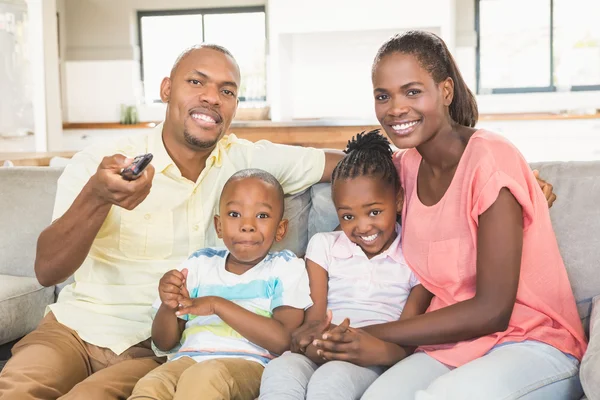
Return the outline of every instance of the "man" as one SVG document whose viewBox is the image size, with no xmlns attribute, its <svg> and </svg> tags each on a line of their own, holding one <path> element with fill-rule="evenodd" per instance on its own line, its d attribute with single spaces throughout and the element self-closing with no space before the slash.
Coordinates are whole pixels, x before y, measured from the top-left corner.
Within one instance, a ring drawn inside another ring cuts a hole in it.
<svg viewBox="0 0 600 400">
<path fill-rule="evenodd" d="M 155 355 L 150 345 L 151 307 L 161 275 L 178 265 L 197 249 L 220 244 L 214 231 L 212 220 L 223 185 L 236 171 L 247 168 L 261 168 L 273 174 L 281 183 L 286 193 L 297 193 L 320 181 L 328 181 L 332 170 L 344 153 L 240 140 L 233 135 L 225 136 L 237 109 L 240 72 L 236 61 L 226 49 L 212 45 L 201 45 L 186 51 L 177 59 L 170 76 L 161 83 L 161 98 L 167 105 L 165 121 L 148 135 L 126 138 L 103 148 L 87 149 L 77 154 L 59 179 L 52 224 L 39 237 L 35 267 L 36 275 L 42 285 L 52 286 L 75 274 L 75 282 L 65 288 L 37 329 L 14 346 L 13 355 L 0 376 L 0 398 L 5 399 L 104 399 L 128 397 L 138 379 L 164 361 Z M 129 157 L 152 152 L 155 158 L 140 178 L 134 181 L 126 181 L 119 174 L 131 161 Z"/>
</svg>

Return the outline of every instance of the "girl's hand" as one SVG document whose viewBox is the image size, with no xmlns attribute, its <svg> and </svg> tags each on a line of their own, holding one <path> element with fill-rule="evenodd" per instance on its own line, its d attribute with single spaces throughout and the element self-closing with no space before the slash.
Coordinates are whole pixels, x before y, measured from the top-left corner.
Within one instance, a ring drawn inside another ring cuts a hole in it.
<svg viewBox="0 0 600 400">
<path fill-rule="evenodd" d="M 291 346 L 291 351 L 297 353 L 305 353 L 306 347 L 314 341 L 314 339 L 319 338 L 326 331 L 330 329 L 332 316 L 331 310 L 328 310 L 324 319 L 320 320 L 307 321 L 292 333 Z"/>
<path fill-rule="evenodd" d="M 317 352 L 322 358 L 328 361 L 337 360 L 350 362 L 356 365 L 365 367 L 372 366 L 390 366 L 404 358 L 408 355 L 404 349 L 397 345 L 380 340 L 360 329 L 356 329 L 349 326 L 350 322 L 347 318 L 339 326 L 323 334 L 322 339 L 317 339 L 312 343 L 318 348 Z"/>
<path fill-rule="evenodd" d="M 206 296 L 192 299 L 181 297 L 179 301 L 179 308 L 176 313 L 177 317 L 178 316 L 189 314 L 196 316 L 206 316 L 215 314 L 215 310 L 216 304 L 218 298 L 213 296 Z"/>
</svg>

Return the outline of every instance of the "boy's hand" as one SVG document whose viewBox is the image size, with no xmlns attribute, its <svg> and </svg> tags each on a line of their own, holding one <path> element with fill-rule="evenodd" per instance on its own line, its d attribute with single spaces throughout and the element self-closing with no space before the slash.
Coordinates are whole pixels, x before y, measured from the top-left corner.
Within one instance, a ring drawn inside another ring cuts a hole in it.
<svg viewBox="0 0 600 400">
<path fill-rule="evenodd" d="M 310 344 L 317 338 L 321 337 L 324 332 L 330 329 L 332 317 L 332 313 L 331 310 L 327 310 L 325 319 L 321 320 L 308 321 L 301 326 L 292 333 L 291 347 L 291 351 L 297 353 L 303 353 L 306 351 L 306 347 Z"/>
<path fill-rule="evenodd" d="M 196 316 L 206 316 L 215 314 L 215 309 L 216 303 L 219 298 L 214 296 L 207 296 L 191 299 L 188 297 L 184 297 L 180 296 L 179 301 L 179 308 L 176 313 L 177 317 L 178 316 L 189 314 Z"/>
<path fill-rule="evenodd" d="M 187 294 L 188 299 L 189 297 L 186 286 L 186 282 L 188 270 L 184 268 L 181 272 L 177 270 L 172 270 L 166 273 L 161 279 L 159 283 L 159 296 L 163 305 L 174 311 L 179 307 L 179 298 L 183 295 Z"/>
<path fill-rule="evenodd" d="M 381 340 L 360 329 L 356 329 L 349 326 L 350 321 L 346 318 L 339 326 L 323 334 L 321 339 L 315 340 L 313 344 L 317 347 L 317 354 L 327 361 L 338 360 L 350 362 L 356 365 L 367 367 L 377 365 L 390 366 L 407 356 L 406 352 L 399 346 Z"/>
</svg>

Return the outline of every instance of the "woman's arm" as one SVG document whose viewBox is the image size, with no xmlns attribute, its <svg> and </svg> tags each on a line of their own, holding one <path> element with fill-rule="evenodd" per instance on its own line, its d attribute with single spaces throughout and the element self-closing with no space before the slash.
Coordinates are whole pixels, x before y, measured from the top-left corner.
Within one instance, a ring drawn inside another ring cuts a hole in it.
<svg viewBox="0 0 600 400">
<path fill-rule="evenodd" d="M 414 346 L 457 342 L 487 335 L 507 329 L 515 302 L 520 272 L 523 238 L 523 222 L 522 209 L 508 189 L 503 188 L 494 204 L 479 217 L 479 225 L 477 237 L 477 269 L 476 292 L 475 297 L 436 311 L 389 323 L 370 326 L 367 332 L 383 340 L 405 346 Z"/>
</svg>

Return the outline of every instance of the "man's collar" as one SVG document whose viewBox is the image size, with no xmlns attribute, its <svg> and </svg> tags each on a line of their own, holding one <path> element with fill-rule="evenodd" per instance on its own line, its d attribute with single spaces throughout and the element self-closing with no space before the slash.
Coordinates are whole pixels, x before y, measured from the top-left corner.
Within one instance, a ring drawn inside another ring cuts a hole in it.
<svg viewBox="0 0 600 400">
<path fill-rule="evenodd" d="M 161 123 L 155 126 L 149 136 L 148 143 L 148 152 L 153 154 L 153 158 L 152 163 L 157 173 L 161 173 L 167 169 L 170 165 L 175 165 L 173 161 L 169 155 L 164 145 L 162 137 L 162 132 L 164 124 L 165 123 Z"/>
<path fill-rule="evenodd" d="M 148 152 L 153 153 L 153 158 L 152 163 L 157 173 L 161 173 L 168 169 L 171 166 L 176 166 L 174 162 L 168 153 L 164 144 L 162 135 L 164 122 L 153 128 L 153 131 L 149 134 L 148 145 Z M 223 159 L 223 154 L 227 152 L 230 146 L 238 140 L 234 134 L 229 134 L 221 138 L 207 159 L 206 166 L 212 166 L 221 167 Z"/>
</svg>

